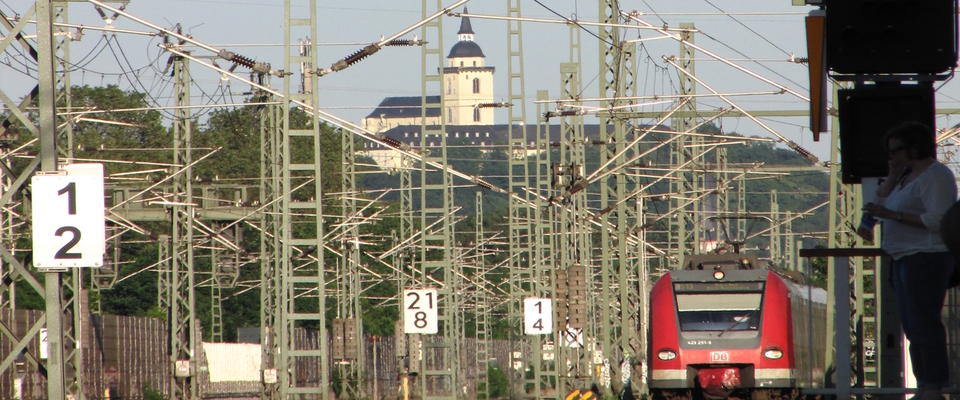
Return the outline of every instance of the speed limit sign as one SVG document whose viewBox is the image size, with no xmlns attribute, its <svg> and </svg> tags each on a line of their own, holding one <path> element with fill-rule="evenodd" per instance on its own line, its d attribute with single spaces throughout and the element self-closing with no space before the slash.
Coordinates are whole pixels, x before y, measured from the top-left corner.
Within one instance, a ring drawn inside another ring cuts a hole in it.
<svg viewBox="0 0 960 400">
<path fill-rule="evenodd" d="M 438 301 L 436 289 L 416 289 L 412 290 L 405 290 L 403 303 L 404 311 L 404 333 L 413 334 L 436 334 L 438 331 Z"/>
</svg>

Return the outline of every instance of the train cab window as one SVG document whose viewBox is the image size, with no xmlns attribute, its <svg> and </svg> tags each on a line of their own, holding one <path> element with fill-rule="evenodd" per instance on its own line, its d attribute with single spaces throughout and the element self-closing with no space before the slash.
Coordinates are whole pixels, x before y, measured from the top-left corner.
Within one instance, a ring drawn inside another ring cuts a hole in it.
<svg viewBox="0 0 960 400">
<path fill-rule="evenodd" d="M 679 322 L 681 331 L 756 331 L 760 325 L 760 310 L 762 302 L 762 293 L 678 293 L 676 297 Z"/>
</svg>

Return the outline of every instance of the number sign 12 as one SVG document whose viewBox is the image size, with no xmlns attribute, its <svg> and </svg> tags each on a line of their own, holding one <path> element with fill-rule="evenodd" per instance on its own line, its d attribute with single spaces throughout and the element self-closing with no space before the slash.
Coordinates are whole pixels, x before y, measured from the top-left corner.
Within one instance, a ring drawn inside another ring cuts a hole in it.
<svg viewBox="0 0 960 400">
<path fill-rule="evenodd" d="M 103 265 L 104 245 L 104 190 L 102 164 L 74 165 L 67 169 L 67 174 L 38 174 L 32 177 L 33 262 L 36 268 L 98 267 Z"/>
<path fill-rule="evenodd" d="M 533 335 L 552 334 L 553 322 L 552 303 L 550 298 L 524 298 L 524 332 L 528 335 Z"/>
<path fill-rule="evenodd" d="M 405 290 L 403 303 L 404 313 L 404 333 L 411 334 L 436 334 L 438 331 L 438 298 L 436 289 L 414 289 L 410 290 Z"/>
</svg>

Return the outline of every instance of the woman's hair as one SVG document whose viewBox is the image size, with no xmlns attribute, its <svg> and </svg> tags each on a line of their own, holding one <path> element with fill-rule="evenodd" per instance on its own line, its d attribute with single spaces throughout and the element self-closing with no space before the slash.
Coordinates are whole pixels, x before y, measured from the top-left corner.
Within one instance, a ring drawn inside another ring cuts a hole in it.
<svg viewBox="0 0 960 400">
<path fill-rule="evenodd" d="M 885 135 L 884 142 L 885 146 L 889 146 L 889 140 L 894 139 L 899 140 L 907 151 L 907 156 L 911 159 L 923 159 L 929 157 L 936 158 L 936 142 L 934 129 L 922 123 L 912 122 L 905 122 L 889 130 Z"/>
</svg>

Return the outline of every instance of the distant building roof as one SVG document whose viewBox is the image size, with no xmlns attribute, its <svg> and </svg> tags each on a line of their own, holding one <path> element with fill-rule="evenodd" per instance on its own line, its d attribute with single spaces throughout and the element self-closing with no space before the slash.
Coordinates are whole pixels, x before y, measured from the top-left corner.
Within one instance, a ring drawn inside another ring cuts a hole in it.
<svg viewBox="0 0 960 400">
<path fill-rule="evenodd" d="M 408 97 L 386 97 L 378 106 L 367 118 L 396 118 L 421 117 L 421 96 L 410 96 Z M 426 117 L 440 117 L 440 108 L 428 108 Z M 435 104 L 440 102 L 440 96 L 427 96 L 427 104 Z"/>
<path fill-rule="evenodd" d="M 477 57 L 486 58 L 479 45 L 473 41 L 460 41 L 452 47 L 448 56 L 448 58 L 463 57 Z"/>
<path fill-rule="evenodd" d="M 446 124 L 446 131 L 450 134 L 447 139 L 471 139 L 475 141 L 483 141 L 487 143 L 504 142 L 508 140 L 508 125 L 504 124 L 496 125 L 456 125 Z M 385 136 L 393 138 L 405 143 L 410 141 L 408 134 L 420 131 L 421 125 L 400 125 L 383 132 Z M 600 125 L 583 125 L 585 139 L 594 142 L 605 142 L 600 133 Z M 514 125 L 514 129 L 525 129 L 525 136 L 528 142 L 536 140 L 536 125 L 525 125 L 522 127 Z M 559 125 L 550 125 L 550 141 L 559 143 L 561 130 Z M 614 133 L 614 126 L 609 124 L 606 128 L 606 135 Z M 661 126 L 658 130 L 672 130 L 668 127 Z M 437 129 L 437 126 L 428 126 L 428 129 Z M 456 134 L 463 135 L 458 138 Z"/>
</svg>

